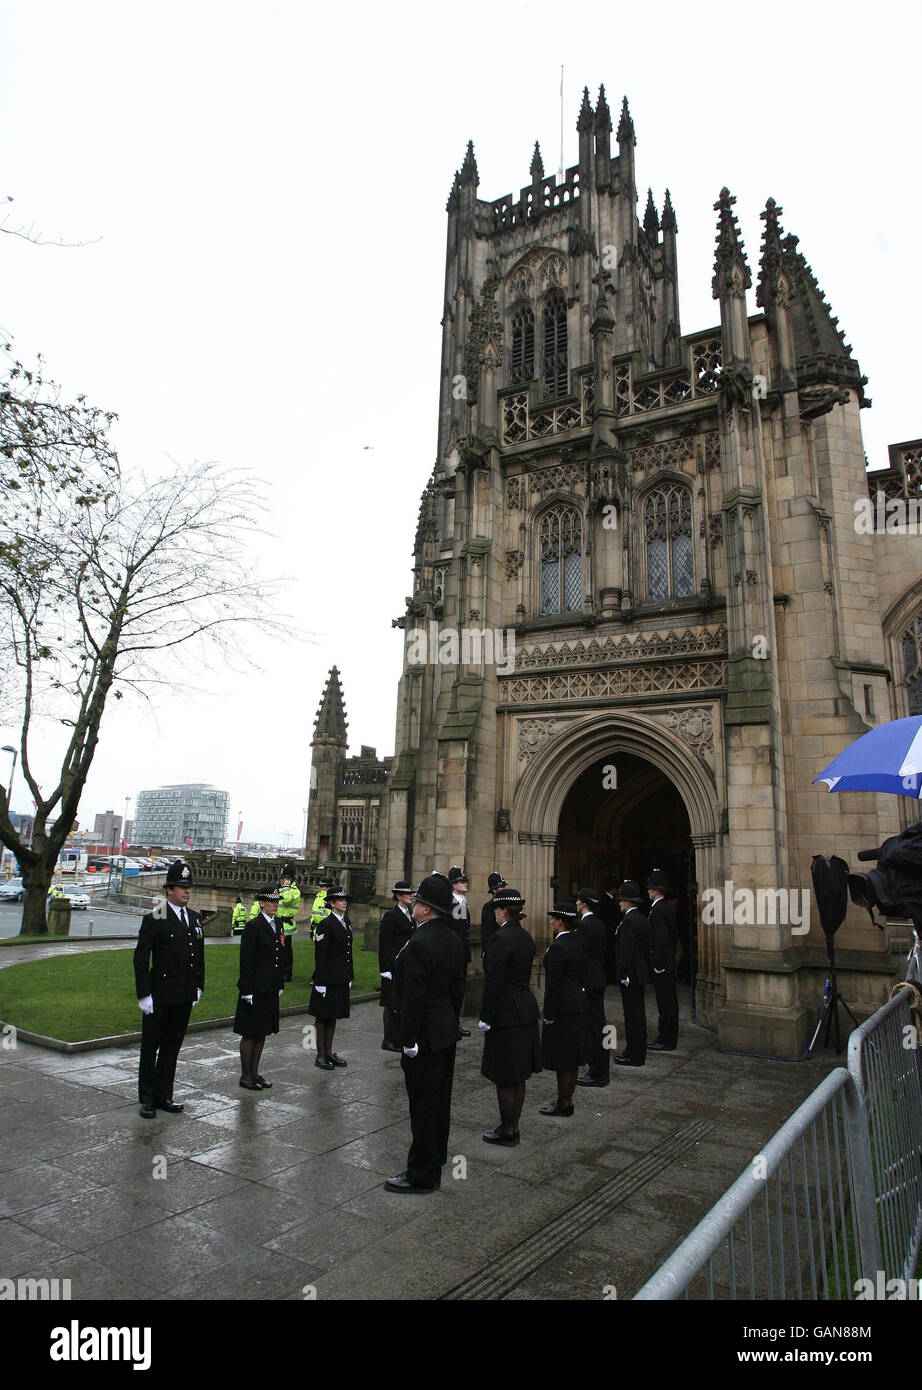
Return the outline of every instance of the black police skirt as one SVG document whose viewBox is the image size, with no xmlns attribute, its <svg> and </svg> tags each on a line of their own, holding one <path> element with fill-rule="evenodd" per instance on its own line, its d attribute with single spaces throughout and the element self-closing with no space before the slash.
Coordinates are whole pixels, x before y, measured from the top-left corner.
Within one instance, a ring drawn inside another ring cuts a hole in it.
<svg viewBox="0 0 922 1390">
<path fill-rule="evenodd" d="M 592 1032 L 590 1014 L 562 1014 L 551 1024 L 543 1024 L 541 1043 L 541 1060 L 546 1069 L 557 1072 L 565 1072 L 589 1062 L 592 1050 Z"/>
<path fill-rule="evenodd" d="M 239 996 L 232 1030 L 238 1035 L 250 1037 L 264 1037 L 270 1033 L 278 1033 L 280 1020 L 279 996 L 277 992 L 271 993 L 254 993 L 252 1004 L 248 1004 Z"/>
<path fill-rule="evenodd" d="M 481 1074 L 495 1084 L 503 1086 L 520 1084 L 542 1069 L 542 1063 L 537 1020 L 531 1023 L 502 1027 L 494 1025 L 484 1036 L 484 1045 Z"/>
<path fill-rule="evenodd" d="M 349 986 L 345 984 L 331 984 L 326 986 L 325 995 L 319 995 L 315 986 L 312 990 L 308 1006 L 308 1013 L 315 1018 L 324 1021 L 331 1021 L 349 1017 L 350 1011 Z"/>
</svg>

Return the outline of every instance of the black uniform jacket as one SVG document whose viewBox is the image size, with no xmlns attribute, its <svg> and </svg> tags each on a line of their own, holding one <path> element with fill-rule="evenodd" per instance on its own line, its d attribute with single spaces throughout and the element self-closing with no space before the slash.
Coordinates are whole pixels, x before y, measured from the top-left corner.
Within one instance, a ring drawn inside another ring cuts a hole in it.
<svg viewBox="0 0 922 1390">
<path fill-rule="evenodd" d="M 618 928 L 617 947 L 617 964 L 619 980 L 629 979 L 631 986 L 641 986 L 649 983 L 649 970 L 648 966 L 650 943 L 650 929 L 648 920 L 638 908 L 630 908 L 625 914 Z"/>
<path fill-rule="evenodd" d="M 456 1045 L 459 1032 L 459 1019 L 464 997 L 465 979 L 465 964 L 463 947 L 449 917 L 428 920 L 418 926 L 396 959 L 394 973 L 394 1006 L 398 1014 L 400 1043 L 407 1048 L 417 1043 L 421 1052 L 437 1052 Z"/>
<path fill-rule="evenodd" d="M 543 1017 L 552 1022 L 565 1015 L 587 1013 L 589 1008 L 584 982 L 586 963 L 586 955 L 575 932 L 569 931 L 559 934 L 548 948 L 544 958 L 545 986 Z"/>
<path fill-rule="evenodd" d="M 484 984 L 480 1018 L 492 1026 L 504 1027 L 536 1022 L 540 1016 L 537 1002 L 530 988 L 531 969 L 536 949 L 533 939 L 527 930 L 518 923 L 508 922 L 496 930 L 490 939 L 484 958 Z"/>
<path fill-rule="evenodd" d="M 670 971 L 674 972 L 676 968 L 676 907 L 674 903 L 662 898 L 653 903 L 648 920 L 651 937 L 651 964 L 657 972 Z"/>
<path fill-rule="evenodd" d="M 165 902 L 143 917 L 133 958 L 138 1000 L 152 995 L 155 1006 L 180 1004 L 196 1000 L 197 989 L 204 989 L 204 944 L 200 916 L 193 910 L 185 908 L 189 926 L 186 930 L 171 906 Z"/>
<path fill-rule="evenodd" d="M 484 904 L 481 913 L 481 956 L 484 955 L 488 942 L 498 928 L 495 915 L 494 899 L 490 896 Z"/>
<path fill-rule="evenodd" d="M 312 978 L 314 985 L 349 985 L 354 978 L 351 925 L 347 917 L 343 923 L 331 912 L 316 928 L 315 945 L 315 966 Z"/>
<path fill-rule="evenodd" d="M 451 926 L 458 937 L 463 947 L 465 964 L 469 964 L 472 958 L 470 947 L 470 909 L 465 899 L 463 904 L 453 899 L 453 906 L 451 920 Z"/>
<path fill-rule="evenodd" d="M 381 973 L 392 972 L 397 955 L 409 939 L 414 929 L 414 923 L 401 908 L 395 905 L 383 914 L 379 926 L 378 949 L 379 969 Z"/>
<path fill-rule="evenodd" d="M 276 993 L 284 987 L 285 963 L 282 956 L 281 935 L 272 921 L 259 913 L 256 917 L 248 920 L 241 938 L 240 951 L 240 972 L 238 982 L 238 990 L 241 995 L 268 994 Z"/>
<path fill-rule="evenodd" d="M 582 916 L 576 928 L 576 934 L 586 954 L 586 973 L 584 982 L 587 990 L 592 991 L 604 990 L 606 983 L 605 965 L 606 931 L 604 923 L 591 912 Z"/>
</svg>

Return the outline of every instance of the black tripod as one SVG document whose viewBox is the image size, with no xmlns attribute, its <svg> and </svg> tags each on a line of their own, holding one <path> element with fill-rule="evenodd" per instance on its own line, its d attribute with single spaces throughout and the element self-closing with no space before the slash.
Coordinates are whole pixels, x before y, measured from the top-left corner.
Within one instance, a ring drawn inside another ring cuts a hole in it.
<svg viewBox="0 0 922 1390">
<path fill-rule="evenodd" d="M 823 1048 L 828 1048 L 831 1037 L 838 1056 L 842 1050 L 842 1044 L 839 1013 L 840 1004 L 854 1026 L 858 1027 L 858 1022 L 837 987 L 834 944 L 831 938 L 827 938 L 827 951 L 830 962 L 830 975 L 824 983 L 824 1005 L 816 1029 L 807 1051 L 807 1055 L 812 1054 L 821 1031 L 825 1027 L 823 1038 Z"/>
</svg>

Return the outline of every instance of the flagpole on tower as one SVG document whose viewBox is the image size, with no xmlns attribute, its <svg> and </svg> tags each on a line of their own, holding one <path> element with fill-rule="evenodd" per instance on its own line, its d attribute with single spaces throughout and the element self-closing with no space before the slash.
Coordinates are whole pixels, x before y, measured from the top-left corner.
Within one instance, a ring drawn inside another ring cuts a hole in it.
<svg viewBox="0 0 922 1390">
<path fill-rule="evenodd" d="M 563 183 L 564 179 L 564 65 L 561 65 L 560 94 L 560 160 L 557 179 L 559 185 Z"/>
</svg>

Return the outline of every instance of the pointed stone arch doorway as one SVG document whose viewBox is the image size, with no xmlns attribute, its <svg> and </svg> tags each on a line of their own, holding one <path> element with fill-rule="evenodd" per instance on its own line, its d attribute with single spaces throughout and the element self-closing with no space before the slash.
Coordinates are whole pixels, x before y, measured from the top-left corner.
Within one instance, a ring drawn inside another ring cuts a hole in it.
<svg viewBox="0 0 922 1390">
<path fill-rule="evenodd" d="M 560 814 L 556 859 L 558 890 L 563 897 L 572 899 L 582 884 L 602 891 L 607 875 L 638 880 L 642 888 L 649 873 L 656 867 L 666 872 L 677 898 L 677 924 L 682 956 L 679 977 L 689 981 L 693 972 L 696 946 L 695 897 L 695 853 L 687 810 L 677 788 L 654 764 L 633 754 L 619 753 L 598 760 L 575 779 L 566 795 Z"/>
<path fill-rule="evenodd" d="M 714 776 L 707 764 L 664 723 L 651 716 L 608 711 L 566 723 L 531 755 L 516 787 L 511 818 L 515 841 L 515 875 L 529 901 L 530 927 L 540 948 L 550 940 L 546 915 L 555 895 L 575 891 L 582 871 L 597 890 L 606 872 L 645 876 L 656 866 L 668 870 L 684 890 L 690 940 L 696 947 L 696 997 L 699 1014 L 712 1026 L 724 993 L 720 959 L 729 944 L 723 927 L 695 926 L 694 883 L 719 882 L 721 808 Z M 606 788 L 602 777 L 604 767 L 615 767 L 616 786 Z"/>
</svg>

